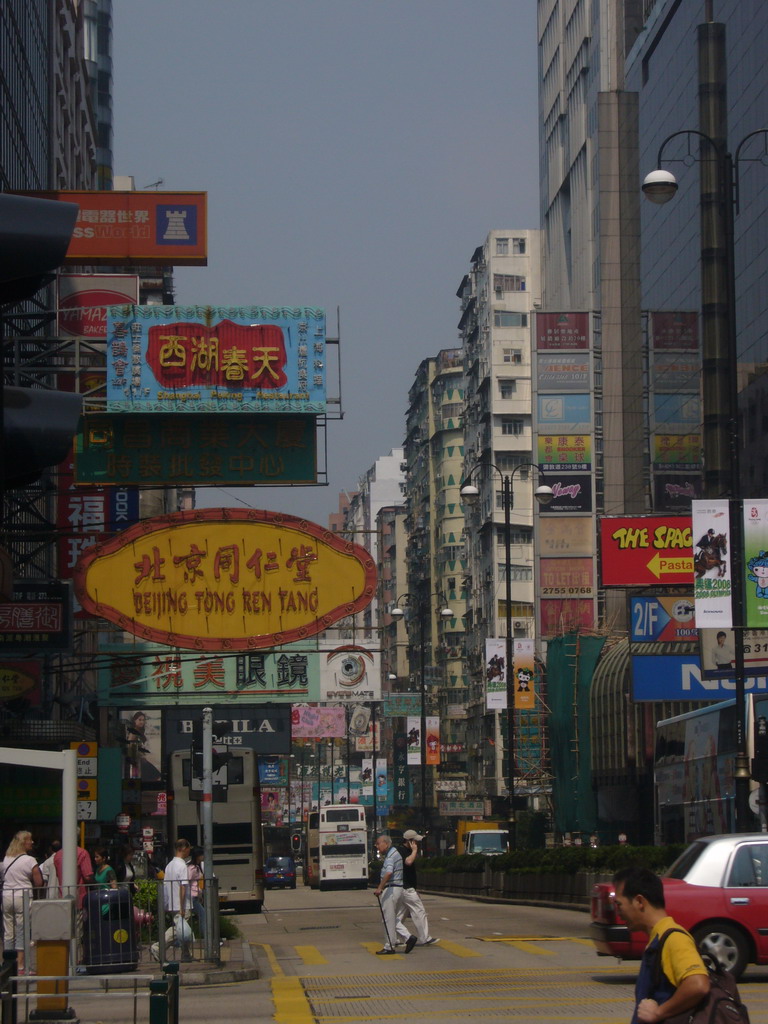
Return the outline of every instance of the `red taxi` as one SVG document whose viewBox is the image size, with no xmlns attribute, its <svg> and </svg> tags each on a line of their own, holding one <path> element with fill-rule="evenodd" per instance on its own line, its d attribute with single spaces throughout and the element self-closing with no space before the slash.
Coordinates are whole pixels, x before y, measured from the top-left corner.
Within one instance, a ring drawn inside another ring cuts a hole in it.
<svg viewBox="0 0 768 1024">
<path fill-rule="evenodd" d="M 704 837 L 692 843 L 670 868 L 663 880 L 667 912 L 677 923 L 691 932 L 702 950 L 711 953 L 735 976 L 739 977 L 749 963 L 768 964 L 768 833 Z M 643 932 L 630 932 L 618 915 L 613 902 L 613 888 L 610 883 L 598 883 L 592 890 L 590 935 L 599 955 L 628 959 L 640 959 L 648 939 Z"/>
</svg>

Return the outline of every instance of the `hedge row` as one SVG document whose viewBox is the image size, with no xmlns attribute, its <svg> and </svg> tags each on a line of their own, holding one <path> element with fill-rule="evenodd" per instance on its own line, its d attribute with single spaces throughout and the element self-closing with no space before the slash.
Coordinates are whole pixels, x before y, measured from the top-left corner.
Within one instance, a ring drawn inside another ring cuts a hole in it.
<svg viewBox="0 0 768 1024">
<path fill-rule="evenodd" d="M 660 873 L 669 867 L 686 848 L 686 844 L 663 846 L 637 846 L 623 845 L 592 847 L 558 847 L 543 849 L 518 849 L 503 855 L 487 857 L 480 854 L 443 856 L 420 860 L 418 866 L 419 872 L 452 872 L 481 873 L 490 863 L 494 870 L 517 874 L 558 872 L 572 875 L 580 871 L 612 872 L 626 866 L 639 864 Z"/>
</svg>

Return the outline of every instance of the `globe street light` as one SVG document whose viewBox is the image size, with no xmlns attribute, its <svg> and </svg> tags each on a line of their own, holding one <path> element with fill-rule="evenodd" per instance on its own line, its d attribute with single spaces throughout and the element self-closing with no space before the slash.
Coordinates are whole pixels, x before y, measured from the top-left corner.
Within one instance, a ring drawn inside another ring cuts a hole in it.
<svg viewBox="0 0 768 1024">
<path fill-rule="evenodd" d="M 513 664 L 511 560 L 511 513 L 514 506 L 513 479 L 515 473 L 525 467 L 534 469 L 544 478 L 543 472 L 538 465 L 528 462 L 521 462 L 506 476 L 494 463 L 478 463 L 471 468 L 460 488 L 460 496 L 469 503 L 478 499 L 480 491 L 471 481 L 472 476 L 484 468 L 490 468 L 499 474 L 502 482 L 502 498 L 505 528 L 505 587 L 506 659 L 505 668 L 507 711 L 508 819 L 511 849 L 516 846 L 516 832 L 514 798 L 514 684 L 512 668 Z M 545 483 L 541 483 L 534 491 L 534 496 L 539 505 L 546 506 L 553 500 L 553 489 Z"/>
<path fill-rule="evenodd" d="M 405 611 L 401 606 L 401 601 L 407 601 L 409 608 L 413 606 L 415 599 L 418 608 L 419 624 L 420 672 L 420 734 L 421 757 L 420 761 L 421 773 L 421 829 L 427 828 L 426 796 L 426 658 L 425 627 L 426 619 L 429 609 L 429 597 L 436 596 L 442 603 L 443 597 L 439 593 L 434 595 L 424 595 L 420 602 L 409 594 L 405 594 L 398 598 L 395 605 L 390 611 L 391 617 L 396 620 L 404 619 Z M 453 609 L 444 605 L 439 610 L 438 614 L 442 620 L 446 620 L 454 616 Z"/>
<path fill-rule="evenodd" d="M 647 198 L 658 205 L 673 199 L 679 187 L 673 174 L 661 168 L 664 150 L 673 139 L 685 136 L 689 141 L 685 162 L 697 160 L 690 148 L 691 137 L 700 139 L 711 158 L 707 161 L 702 157 L 701 238 L 702 281 L 703 429 L 704 487 L 706 497 L 729 496 L 731 593 L 731 615 L 735 641 L 736 755 L 734 765 L 736 832 L 750 831 L 749 788 L 750 771 L 745 728 L 744 600 L 743 559 L 743 503 L 740 497 L 738 414 L 738 352 L 735 295 L 734 214 L 739 212 L 739 165 L 743 146 L 758 135 L 768 140 L 768 129 L 759 129 L 744 136 L 732 156 L 724 139 L 718 141 L 702 131 L 690 129 L 673 132 L 660 144 L 656 169 L 647 175 L 641 188 Z M 706 39 L 710 25 L 704 24 L 701 38 Z M 722 73 L 724 56 L 714 63 Z"/>
</svg>

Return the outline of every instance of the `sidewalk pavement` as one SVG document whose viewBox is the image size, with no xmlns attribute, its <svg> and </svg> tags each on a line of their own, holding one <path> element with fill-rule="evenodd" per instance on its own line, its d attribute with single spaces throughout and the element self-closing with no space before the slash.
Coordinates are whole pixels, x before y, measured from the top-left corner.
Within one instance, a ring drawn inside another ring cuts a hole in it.
<svg viewBox="0 0 768 1024">
<path fill-rule="evenodd" d="M 185 986 L 217 984 L 252 980 L 259 977 L 259 971 L 254 959 L 250 944 L 246 938 L 242 936 L 235 939 L 227 940 L 220 949 L 220 964 L 198 959 L 188 962 L 180 962 L 179 969 L 181 984 Z M 152 973 L 162 977 L 162 965 L 152 960 L 151 964 L 139 963 L 139 973 Z M 173 961 L 175 951 L 171 950 L 167 959 Z"/>
<path fill-rule="evenodd" d="M 220 949 L 220 963 L 197 959 L 179 962 L 179 973 L 182 986 L 210 985 L 253 980 L 260 976 L 249 941 L 243 936 L 226 941 Z M 161 978 L 163 974 L 163 965 L 150 957 L 148 949 L 144 947 L 136 971 L 111 974 L 81 974 L 70 982 L 70 991 L 92 988 L 95 981 L 101 987 L 106 982 L 109 988 L 120 989 L 133 988 L 139 976 Z M 170 949 L 167 961 L 174 961 L 176 951 Z"/>
</svg>

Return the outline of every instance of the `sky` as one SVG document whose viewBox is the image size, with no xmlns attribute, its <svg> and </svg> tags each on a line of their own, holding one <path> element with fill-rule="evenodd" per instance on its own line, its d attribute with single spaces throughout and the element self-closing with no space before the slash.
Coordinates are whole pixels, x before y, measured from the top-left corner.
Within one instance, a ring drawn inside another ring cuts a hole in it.
<svg viewBox="0 0 768 1024">
<path fill-rule="evenodd" d="M 129 0 L 113 0 L 114 172 L 133 176 L 139 190 L 162 180 L 159 189 L 208 191 L 208 266 L 175 270 L 178 304 L 321 306 L 327 311 L 329 337 L 340 336 L 342 419 L 328 421 L 327 487 L 198 490 L 198 505 L 268 508 L 326 524 L 341 491 L 352 491 L 377 458 L 403 444 L 408 393 L 421 360 L 458 344 L 458 287 L 474 251 L 490 230 L 539 227 L 535 0 Z M 335 379 L 329 375 L 329 396 L 339 393 Z"/>
</svg>

